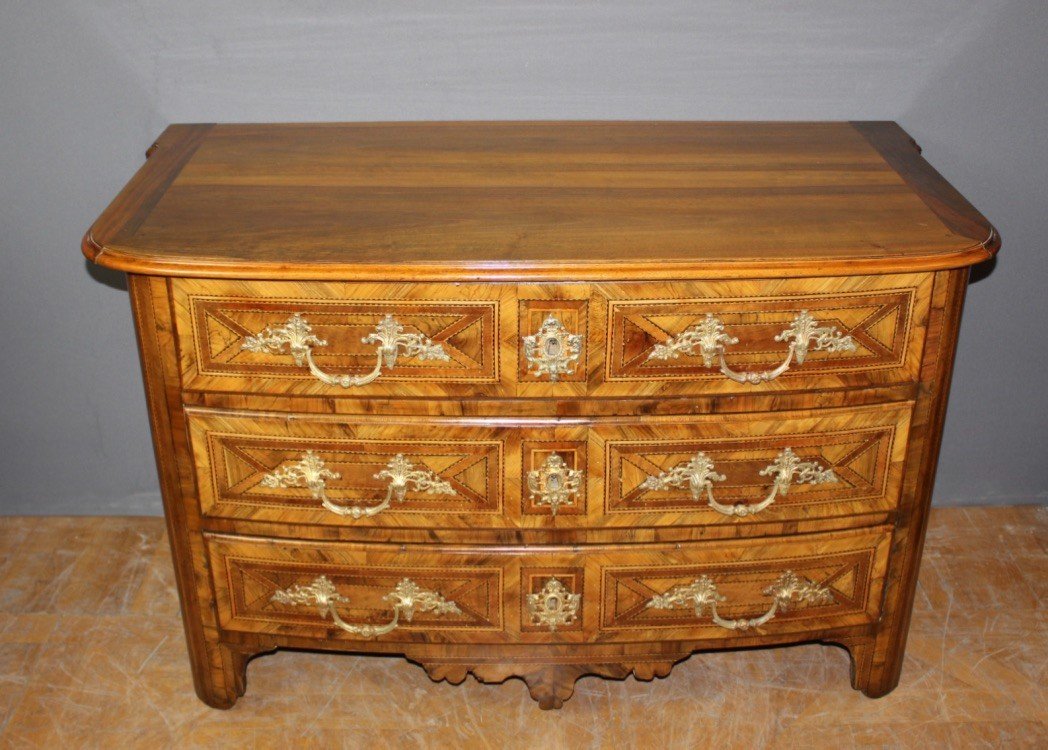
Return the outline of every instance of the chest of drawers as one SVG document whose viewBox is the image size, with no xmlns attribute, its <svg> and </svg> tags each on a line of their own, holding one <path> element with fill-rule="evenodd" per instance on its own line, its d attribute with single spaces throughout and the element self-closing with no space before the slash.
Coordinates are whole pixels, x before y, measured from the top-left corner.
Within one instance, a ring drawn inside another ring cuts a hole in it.
<svg viewBox="0 0 1048 750">
<path fill-rule="evenodd" d="M 128 273 L 163 497 L 196 689 L 207 704 L 228 708 L 244 690 L 247 659 L 280 647 L 402 654 L 437 679 L 499 681 L 519 675 L 543 708 L 561 706 L 581 674 L 653 679 L 695 651 L 818 641 L 845 646 L 853 659 L 852 685 L 873 697 L 898 683 L 969 266 L 993 256 L 1000 242 L 991 226 L 922 159 L 914 143 L 893 123 L 404 123 L 295 125 L 175 125 L 164 131 L 143 167 L 84 237 L 84 253 L 96 262 Z"/>
</svg>

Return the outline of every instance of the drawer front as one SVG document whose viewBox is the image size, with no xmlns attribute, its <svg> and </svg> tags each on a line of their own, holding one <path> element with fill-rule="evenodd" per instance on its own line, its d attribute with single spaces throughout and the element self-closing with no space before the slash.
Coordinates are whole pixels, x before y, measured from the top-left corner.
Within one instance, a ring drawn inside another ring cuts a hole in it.
<svg viewBox="0 0 1048 750">
<path fill-rule="evenodd" d="M 885 386 L 916 381 L 930 301 L 931 275 L 884 276 L 714 282 L 514 285 L 506 284 L 414 284 L 266 282 L 175 279 L 171 281 L 184 387 L 189 390 L 336 397 L 479 397 L 653 397 L 732 394 Z"/>
<path fill-rule="evenodd" d="M 223 281 L 172 279 L 172 289 L 184 387 L 189 390 L 328 396 L 410 396 L 478 394 L 511 392 L 512 371 L 507 371 L 506 353 L 512 350 L 499 344 L 502 331 L 514 331 L 513 287 L 492 285 L 428 285 Z"/>
<path fill-rule="evenodd" d="M 600 368 L 593 395 L 655 396 L 807 390 L 873 386 L 916 381 L 930 306 L 931 275 L 898 275 L 892 276 L 618 285 L 605 285 L 595 300 L 595 315 L 604 322 L 603 350 L 593 352 L 592 368 Z"/>
<path fill-rule="evenodd" d="M 653 545 L 529 549 L 312 543 L 207 535 L 220 626 L 225 630 L 351 642 L 374 639 L 397 642 L 498 643 L 732 639 L 743 634 L 802 635 L 826 629 L 866 625 L 878 617 L 890 535 L 888 527 L 764 540 Z"/>
<path fill-rule="evenodd" d="M 892 511 L 898 502 L 912 404 L 908 403 L 786 413 L 578 420 L 346 417 L 229 412 L 191 408 L 187 412 L 202 509 L 206 517 L 311 525 L 433 529 L 557 529 L 695 526 L 790 522 Z"/>
</svg>

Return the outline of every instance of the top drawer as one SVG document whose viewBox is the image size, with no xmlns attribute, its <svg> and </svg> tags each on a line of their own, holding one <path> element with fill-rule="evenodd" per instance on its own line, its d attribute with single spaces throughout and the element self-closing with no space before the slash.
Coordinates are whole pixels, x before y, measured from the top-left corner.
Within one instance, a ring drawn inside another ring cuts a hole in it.
<svg viewBox="0 0 1048 750">
<path fill-rule="evenodd" d="M 296 395 L 392 397 L 657 397 L 795 391 L 892 385 L 916 381 L 930 302 L 931 274 L 712 282 L 646 282 L 587 284 L 442 284 L 282 282 L 172 279 L 172 290 L 184 388 L 188 390 Z"/>
</svg>

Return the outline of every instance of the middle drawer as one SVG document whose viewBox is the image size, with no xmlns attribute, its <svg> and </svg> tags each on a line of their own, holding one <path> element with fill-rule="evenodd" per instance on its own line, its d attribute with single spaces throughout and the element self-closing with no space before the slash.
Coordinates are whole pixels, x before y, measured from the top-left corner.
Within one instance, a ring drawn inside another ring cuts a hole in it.
<svg viewBox="0 0 1048 750">
<path fill-rule="evenodd" d="M 667 527 L 802 521 L 891 511 L 898 502 L 912 403 L 795 412 L 605 419 L 531 419 L 423 418 L 247 413 L 188 407 L 186 411 L 203 516 L 214 518 L 313 525 L 429 529 L 554 529 Z"/>
</svg>

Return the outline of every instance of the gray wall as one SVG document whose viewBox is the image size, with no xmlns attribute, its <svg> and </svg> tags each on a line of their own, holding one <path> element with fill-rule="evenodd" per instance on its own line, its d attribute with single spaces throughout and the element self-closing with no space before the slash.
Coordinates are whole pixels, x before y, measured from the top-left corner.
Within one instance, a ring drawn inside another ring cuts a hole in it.
<svg viewBox="0 0 1048 750">
<path fill-rule="evenodd" d="M 1048 234 L 1048 51 L 1048 4 L 1043 0 L 871 0 L 867 2 L 611 1 L 357 3 L 127 0 L 6 2 L 0 9 L 0 244 L 2 252 L 0 391 L 0 513 L 159 513 L 160 507 L 128 304 L 118 275 L 89 270 L 77 252 L 81 233 L 142 161 L 142 152 L 167 123 L 182 121 L 225 121 L 527 118 L 808 119 L 896 119 L 922 143 L 927 157 L 998 226 L 1006 242 L 998 266 L 970 289 L 935 499 L 938 504 L 1045 502 L 1048 492 L 1046 291 L 1048 272 L 1043 243 Z"/>
</svg>

